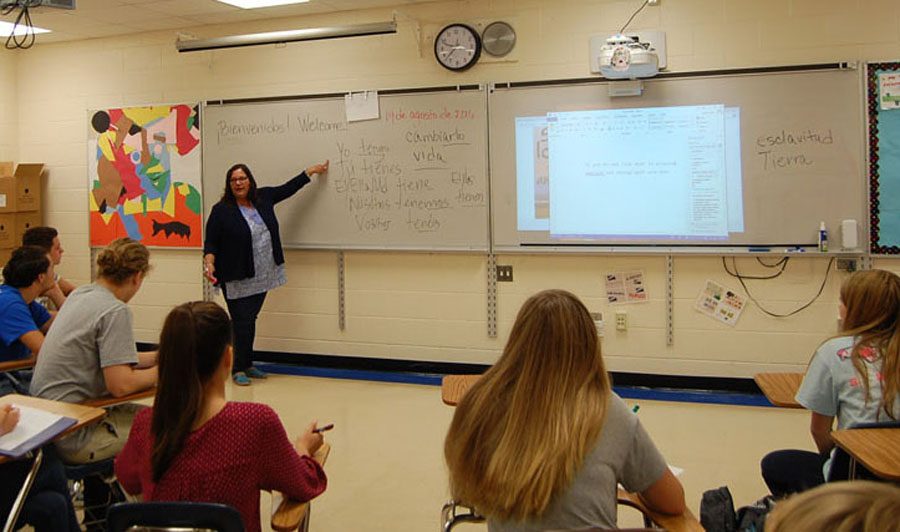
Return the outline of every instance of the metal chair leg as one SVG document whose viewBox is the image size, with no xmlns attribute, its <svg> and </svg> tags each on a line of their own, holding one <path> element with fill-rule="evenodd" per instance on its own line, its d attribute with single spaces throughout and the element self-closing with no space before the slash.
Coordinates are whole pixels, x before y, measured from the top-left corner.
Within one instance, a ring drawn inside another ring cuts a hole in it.
<svg viewBox="0 0 900 532">
<path fill-rule="evenodd" d="M 31 469 L 26 476 L 22 487 L 17 495 L 3 529 L 3 532 L 12 532 L 19 515 L 39 469 L 43 459 L 43 453 L 42 449 L 38 449 Z"/>
</svg>

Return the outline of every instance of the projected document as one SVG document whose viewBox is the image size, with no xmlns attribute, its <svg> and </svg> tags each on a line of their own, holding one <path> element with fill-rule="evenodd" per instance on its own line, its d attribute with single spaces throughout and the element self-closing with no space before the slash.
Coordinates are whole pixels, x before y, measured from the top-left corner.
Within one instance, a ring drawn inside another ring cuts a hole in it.
<svg viewBox="0 0 900 532">
<path fill-rule="evenodd" d="M 549 189 L 550 235 L 555 238 L 594 238 L 727 239 L 729 226 L 726 170 L 725 109 L 723 105 L 692 106 L 551 113 L 547 115 L 549 158 Z"/>
<path fill-rule="evenodd" d="M 520 231 L 549 231 L 549 150 L 547 142 L 547 116 L 516 117 L 516 162 L 517 184 L 517 224 Z"/>
</svg>

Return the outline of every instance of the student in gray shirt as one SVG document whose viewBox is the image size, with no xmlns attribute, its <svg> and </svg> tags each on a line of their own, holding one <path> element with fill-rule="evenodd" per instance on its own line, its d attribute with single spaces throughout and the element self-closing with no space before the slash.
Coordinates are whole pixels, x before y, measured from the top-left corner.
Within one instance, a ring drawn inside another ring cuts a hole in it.
<svg viewBox="0 0 900 532">
<path fill-rule="evenodd" d="M 683 490 L 637 418 L 612 390 L 601 354 L 596 328 L 586 308 L 572 293 L 550 289 L 530 297 L 521 308 L 501 358 L 461 399 L 446 438 L 445 451 L 453 497 L 487 517 L 489 531 L 539 531 L 555 529 L 612 528 L 616 527 L 617 483 L 638 494 L 651 509 L 664 513 L 680 515 L 685 509 Z"/>
<path fill-rule="evenodd" d="M 121 397 L 155 386 L 157 381 L 156 352 L 137 353 L 134 339 L 131 313 L 126 304 L 138 292 L 149 269 L 149 252 L 145 246 L 127 237 L 113 242 L 97 256 L 98 276 L 97 282 L 74 289 L 59 312 L 41 348 L 30 387 L 31 394 L 46 399 L 74 403 L 109 395 Z M 64 462 L 81 464 L 100 461 L 115 456 L 125 444 L 134 417 L 141 406 L 134 404 L 121 404 L 107 409 L 107 415 L 101 422 L 82 429 L 57 442 L 56 447 Z M 85 499 L 103 498 L 86 485 Z"/>
</svg>

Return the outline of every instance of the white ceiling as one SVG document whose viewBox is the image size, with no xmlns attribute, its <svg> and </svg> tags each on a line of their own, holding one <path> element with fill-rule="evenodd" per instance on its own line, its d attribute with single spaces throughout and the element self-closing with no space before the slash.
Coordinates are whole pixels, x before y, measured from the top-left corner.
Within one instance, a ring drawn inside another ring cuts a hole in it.
<svg viewBox="0 0 900 532">
<path fill-rule="evenodd" d="M 213 24 L 223 24 L 344 11 L 396 6 L 430 2 L 436 0 L 311 0 L 307 3 L 259 9 L 245 10 L 212 0 L 76 0 L 76 10 L 71 10 L 42 7 L 31 9 L 32 22 L 35 26 L 52 30 L 52 33 L 37 35 L 38 42 L 59 42 L 161 30 L 178 30 Z M 0 18 L 12 22 L 15 14 Z"/>
</svg>

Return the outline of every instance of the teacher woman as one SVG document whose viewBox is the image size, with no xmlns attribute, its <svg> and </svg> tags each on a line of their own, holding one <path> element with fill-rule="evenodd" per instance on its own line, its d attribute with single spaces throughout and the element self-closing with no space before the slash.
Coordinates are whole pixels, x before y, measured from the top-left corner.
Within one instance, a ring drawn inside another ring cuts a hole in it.
<svg viewBox="0 0 900 532">
<path fill-rule="evenodd" d="M 210 282 L 221 287 L 233 322 L 234 344 L 234 362 L 232 377 L 235 384 L 245 386 L 250 384 L 250 378 L 266 378 L 266 374 L 252 365 L 252 360 L 256 321 L 268 291 L 285 284 L 284 257 L 274 205 L 292 196 L 310 181 L 310 176 L 327 173 L 329 163 L 326 162 L 312 166 L 280 186 L 258 188 L 250 169 L 244 164 L 236 164 L 227 171 L 224 192 L 219 202 L 214 205 L 207 221 L 204 248 L 204 274 Z"/>
</svg>

